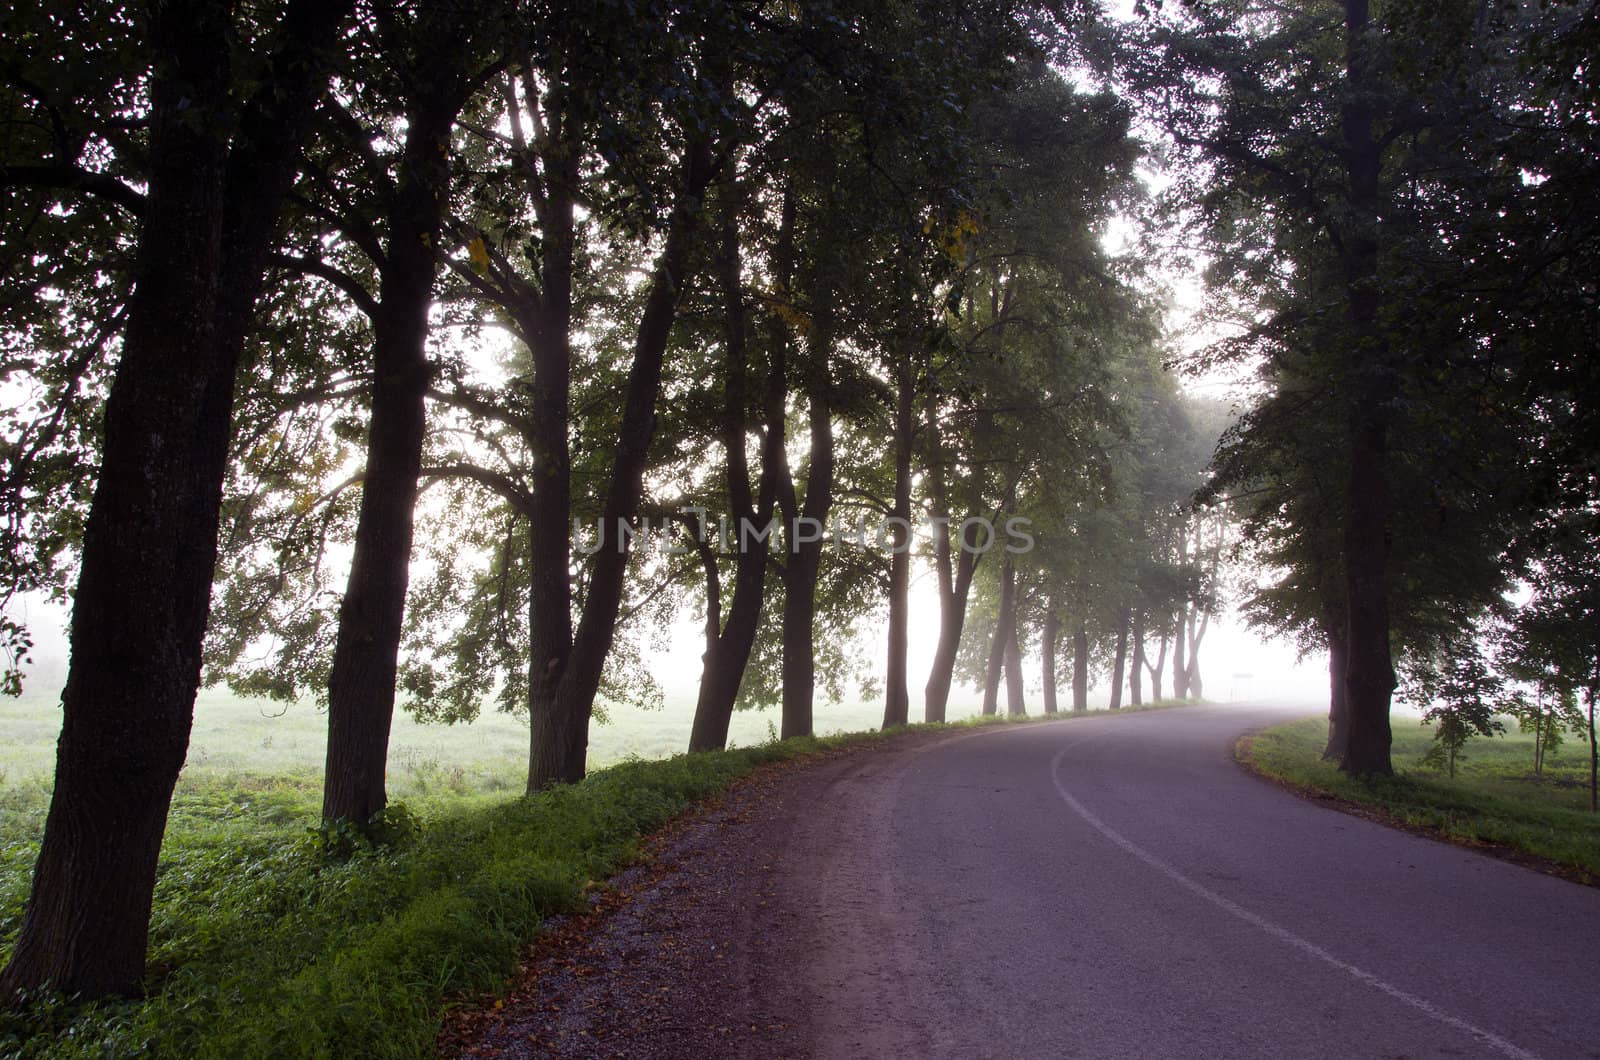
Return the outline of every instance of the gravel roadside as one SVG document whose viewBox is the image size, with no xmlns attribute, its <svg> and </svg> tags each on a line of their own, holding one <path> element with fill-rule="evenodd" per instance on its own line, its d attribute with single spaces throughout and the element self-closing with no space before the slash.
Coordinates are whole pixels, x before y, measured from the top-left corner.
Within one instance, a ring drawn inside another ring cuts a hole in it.
<svg viewBox="0 0 1600 1060">
<path fill-rule="evenodd" d="M 884 759 L 954 738 L 937 733 L 907 733 L 760 769 L 647 840 L 645 860 L 614 878 L 592 900 L 591 914 L 553 922 L 535 943 L 503 1003 L 492 1008 L 459 1010 L 447 1019 L 439 1044 L 444 1056 L 482 1058 L 567 1057 L 797 1057 L 809 1055 L 815 1019 L 830 1017 L 814 1010 L 812 984 L 827 968 L 818 966 L 819 944 L 816 911 L 806 907 L 806 879 L 824 870 L 830 830 L 853 825 L 837 818 L 838 787 L 883 774 Z M 850 866 L 870 876 L 870 866 Z"/>
</svg>

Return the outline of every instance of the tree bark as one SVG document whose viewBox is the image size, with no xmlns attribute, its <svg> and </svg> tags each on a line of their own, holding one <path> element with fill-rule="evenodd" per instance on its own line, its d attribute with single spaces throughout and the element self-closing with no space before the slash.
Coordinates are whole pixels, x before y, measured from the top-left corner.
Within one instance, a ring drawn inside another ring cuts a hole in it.
<svg viewBox="0 0 1600 1060">
<path fill-rule="evenodd" d="M 944 723 L 972 580 L 978 561 L 974 526 L 958 531 L 960 540 L 952 541 L 951 514 L 945 470 L 948 465 L 937 410 L 930 399 L 925 422 L 929 453 L 928 479 L 933 511 L 934 562 L 940 601 L 940 627 L 934 655 L 925 689 L 925 721 L 931 724 Z"/>
<path fill-rule="evenodd" d="M 1347 80 L 1342 116 L 1351 208 L 1357 218 L 1345 241 L 1346 314 L 1354 336 L 1348 375 L 1350 458 L 1344 539 L 1348 615 L 1347 702 L 1349 733 L 1341 770 L 1358 775 L 1392 774 L 1389 710 L 1395 681 L 1390 642 L 1388 590 L 1388 408 L 1391 386 L 1380 322 L 1378 225 L 1382 208 L 1380 184 L 1381 148 L 1374 133 L 1374 111 L 1368 79 L 1368 0 L 1346 0 Z"/>
<path fill-rule="evenodd" d="M 1130 609 L 1124 607 L 1119 611 L 1117 632 L 1109 706 L 1110 711 L 1121 709 L 1123 683 L 1125 678 L 1129 629 L 1131 618 Z"/>
<path fill-rule="evenodd" d="M 1168 638 L 1164 632 L 1159 641 L 1159 650 L 1153 664 L 1147 663 L 1147 671 L 1151 679 L 1151 690 L 1152 702 L 1159 702 L 1163 697 L 1163 679 L 1165 663 L 1168 647 Z"/>
<path fill-rule="evenodd" d="M 1328 740 L 1322 758 L 1329 761 L 1343 760 L 1348 740 L 1348 717 L 1345 678 L 1347 663 L 1345 632 L 1342 627 L 1334 626 L 1329 629 L 1326 637 L 1329 655 L 1330 694 Z"/>
<path fill-rule="evenodd" d="M 84 533 L 70 632 L 71 651 L 54 788 L 28 906 L 9 965 L 0 974 L 0 999 L 45 986 L 87 998 L 140 991 L 157 859 L 174 785 L 186 754 L 216 551 L 217 521 L 231 420 L 233 375 L 310 114 L 326 83 L 327 53 L 350 4 L 301 2 L 290 5 L 276 35 L 269 80 L 245 105 L 231 151 L 227 142 L 229 14 L 226 6 L 178 1 L 156 7 L 150 26 L 150 166 L 120 359 L 105 409 L 101 468 Z"/>
<path fill-rule="evenodd" d="M 1198 700 L 1203 698 L 1203 684 L 1198 660 L 1199 650 L 1209 626 L 1209 620 L 1216 606 L 1218 576 L 1223 539 L 1226 527 L 1225 510 L 1219 509 L 1216 514 L 1218 540 L 1211 551 L 1207 581 L 1209 588 L 1203 600 L 1196 600 L 1194 608 L 1189 612 L 1188 625 L 1189 639 L 1185 672 L 1188 698 Z M 1197 516 L 1196 525 L 1195 558 L 1199 560 L 1203 551 L 1205 520 Z"/>
<path fill-rule="evenodd" d="M 1008 630 L 1005 645 L 1004 670 L 1007 695 L 1008 715 L 1014 717 L 1026 715 L 1025 696 L 1023 683 L 1019 637 L 1019 625 L 1016 613 L 1016 602 L 1014 598 L 1011 616 L 1008 621 Z"/>
<path fill-rule="evenodd" d="M 1047 606 L 1041 638 L 1042 667 L 1044 712 L 1048 715 L 1057 714 L 1058 708 L 1056 648 L 1060 630 L 1060 623 L 1053 606 Z"/>
<path fill-rule="evenodd" d="M 906 725 L 909 719 L 909 695 L 907 665 L 909 605 L 912 461 L 915 421 L 914 406 L 916 369 L 909 356 L 902 356 L 896 367 L 896 403 L 893 438 L 895 467 L 894 496 L 891 514 L 894 552 L 891 557 L 888 626 L 888 657 L 886 674 L 884 728 Z"/>
<path fill-rule="evenodd" d="M 1174 698 L 1181 700 L 1188 698 L 1188 670 L 1185 657 L 1187 604 L 1182 604 L 1179 609 L 1173 641 L 1172 671 Z"/>
<path fill-rule="evenodd" d="M 366 463 L 351 568 L 342 604 L 329 682 L 329 725 L 322 814 L 324 821 L 369 822 L 386 807 L 385 774 L 412 548 L 414 510 L 426 431 L 426 394 L 432 374 L 427 355 L 428 319 L 439 260 L 437 251 L 448 192 L 450 134 L 464 98 L 466 57 L 452 20 L 435 19 L 421 16 L 432 29 L 424 67 L 412 73 L 417 83 L 408 109 L 405 142 L 386 223 L 387 242 L 380 270 L 379 302 L 373 318 L 374 346 Z"/>
<path fill-rule="evenodd" d="M 986 666 L 982 714 L 989 717 L 997 714 L 999 689 L 1005 667 L 1007 650 L 1011 636 L 1011 625 L 1014 613 L 1014 568 L 1008 556 L 1003 562 L 1000 574 L 999 603 Z"/>
<path fill-rule="evenodd" d="M 1088 658 L 1089 648 L 1086 622 L 1080 618 L 1076 625 L 1073 637 L 1073 709 L 1077 712 L 1087 711 L 1088 675 Z"/>
<path fill-rule="evenodd" d="M 1596 688 L 1590 687 L 1588 697 L 1588 718 L 1589 740 L 1591 754 L 1590 799 L 1590 809 L 1592 813 L 1600 812 L 1600 735 L 1597 735 L 1596 724 Z"/>
<path fill-rule="evenodd" d="M 1536 705 L 1539 713 L 1536 715 L 1534 732 L 1535 738 L 1534 750 L 1535 760 L 1535 776 L 1542 775 L 1543 754 L 1547 729 L 1544 699 L 1544 683 L 1540 681 L 1536 688 Z"/>
<path fill-rule="evenodd" d="M 945 721 L 957 654 L 963 629 L 971 582 L 976 569 L 977 555 L 967 547 L 952 547 L 949 525 L 936 522 L 934 531 L 937 568 L 940 572 L 940 629 L 928 680 L 925 686 L 925 722 L 940 723 Z M 963 540 L 968 547 L 972 544 L 969 534 Z"/>
<path fill-rule="evenodd" d="M 810 396 L 810 465 L 804 502 L 797 510 L 791 494 L 784 506 L 791 552 L 783 570 L 785 585 L 781 653 L 782 692 L 780 736 L 785 739 L 813 734 L 815 679 L 814 627 L 815 623 L 815 593 L 825 541 L 819 536 L 817 540 L 798 540 L 800 524 L 791 513 L 797 513 L 811 529 L 825 524 L 832 502 L 834 454 L 831 407 L 827 396 L 826 363 L 832 336 L 824 332 L 825 340 L 818 345 L 816 368 L 824 377 Z"/>
<path fill-rule="evenodd" d="M 529 516 L 529 669 L 530 763 L 527 789 L 531 792 L 557 782 L 581 779 L 582 764 L 574 761 L 575 727 L 588 728 L 584 712 L 563 701 L 561 691 L 573 647 L 573 609 L 571 579 L 571 471 L 569 435 L 573 274 L 575 250 L 575 203 L 579 183 L 578 160 L 583 131 L 567 107 L 567 86 L 553 84 L 547 98 L 541 150 L 545 189 L 538 215 L 541 253 L 538 301 L 529 312 L 528 331 L 533 364 L 527 429 L 530 450 L 537 455 L 531 486 L 535 501 Z M 531 91 L 527 106 L 539 106 Z"/>
</svg>

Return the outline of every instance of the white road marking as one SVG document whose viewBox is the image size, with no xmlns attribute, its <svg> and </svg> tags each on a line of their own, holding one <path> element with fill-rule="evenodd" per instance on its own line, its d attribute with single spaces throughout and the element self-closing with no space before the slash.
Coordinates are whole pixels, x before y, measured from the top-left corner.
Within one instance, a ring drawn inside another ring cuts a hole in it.
<svg viewBox="0 0 1600 1060">
<path fill-rule="evenodd" d="M 1437 1021 L 1476 1038 L 1508 1057 L 1518 1060 L 1539 1060 L 1538 1056 L 1493 1033 L 1443 1011 L 1425 999 L 1412 994 L 1361 968 L 1337 957 L 1328 951 L 1202 885 L 1113 829 L 1075 798 L 1060 779 L 1059 766 L 1068 752 L 1087 740 L 1078 740 L 1061 749 L 1050 762 L 1051 779 L 1059 795 L 1078 816 L 1115 845 L 1199 897 L 1289 945 L 1340 970 Z"/>
</svg>

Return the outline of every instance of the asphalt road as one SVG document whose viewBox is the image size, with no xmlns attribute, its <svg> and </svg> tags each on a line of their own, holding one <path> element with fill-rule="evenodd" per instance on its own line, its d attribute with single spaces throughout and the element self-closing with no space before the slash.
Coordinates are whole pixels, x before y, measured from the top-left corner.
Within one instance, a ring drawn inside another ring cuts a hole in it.
<svg viewBox="0 0 1600 1060">
<path fill-rule="evenodd" d="M 1322 808 L 1241 772 L 1230 753 L 1238 734 L 1290 715 L 1265 708 L 1207 707 L 987 731 L 924 744 L 838 772 L 794 819 L 780 888 L 813 919 L 784 972 L 808 1018 L 807 1047 L 818 1056 L 1201 1057 L 1600 1057 L 1600 891 Z"/>
<path fill-rule="evenodd" d="M 1231 757 L 1238 735 L 1294 714 L 1265 708 L 1201 707 L 945 734 L 906 734 L 813 761 L 767 770 L 652 842 L 649 861 L 613 882 L 617 909 L 528 965 L 505 1003 L 471 1018 L 446 1051 L 474 1057 L 624 1057 L 653 1060 L 735 1057 L 1273 1058 L 1600 1057 L 1600 891 L 1395 830 L 1298 798 L 1242 771 Z"/>
</svg>

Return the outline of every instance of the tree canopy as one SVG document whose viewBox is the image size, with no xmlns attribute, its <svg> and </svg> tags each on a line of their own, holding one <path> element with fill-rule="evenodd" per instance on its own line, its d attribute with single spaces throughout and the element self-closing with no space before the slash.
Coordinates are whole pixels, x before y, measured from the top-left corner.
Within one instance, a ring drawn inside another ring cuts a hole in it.
<svg viewBox="0 0 1600 1060">
<path fill-rule="evenodd" d="M 31 637 L 20 607 L 41 593 L 73 606 L 56 785 L 31 899 L 0 999 L 48 984 L 93 996 L 138 990 L 161 837 L 202 681 L 328 709 L 323 827 L 379 833 L 392 823 L 384 775 L 395 706 L 443 723 L 499 708 L 528 718 L 528 792 L 583 779 L 590 726 L 610 705 L 661 701 L 649 651 L 680 614 L 693 614 L 705 641 L 689 750 L 722 749 L 739 706 L 778 704 L 783 737 L 811 734 L 816 701 L 864 686 L 883 699 L 885 727 L 945 719 L 958 681 L 981 688 L 985 713 L 1026 713 L 1031 687 L 1053 713 L 1062 683 L 1080 711 L 1096 677 L 1122 702 L 1203 695 L 1205 633 L 1233 599 L 1253 625 L 1329 655 L 1330 755 L 1361 776 L 1390 772 L 1390 700 L 1397 686 L 1437 713 L 1447 763 L 1538 685 L 1595 739 L 1600 232 L 1588 200 L 1597 179 L 1596 6 L 1570 2 L 1143 3 L 1123 22 L 1088 0 L 556 3 L 515 0 L 274 0 L 249 6 L 173 0 L 153 5 L 40 3 L 0 14 L 0 416 L 0 691 L 19 693 Z M 1173 325 L 1164 261 L 1181 245 L 1199 251 L 1214 340 L 1194 351 Z M 913 580 L 933 584 L 939 628 L 927 677 L 908 673 Z M 1178 375 L 1227 367 L 1252 378 L 1237 404 L 1196 397 Z"/>
</svg>

